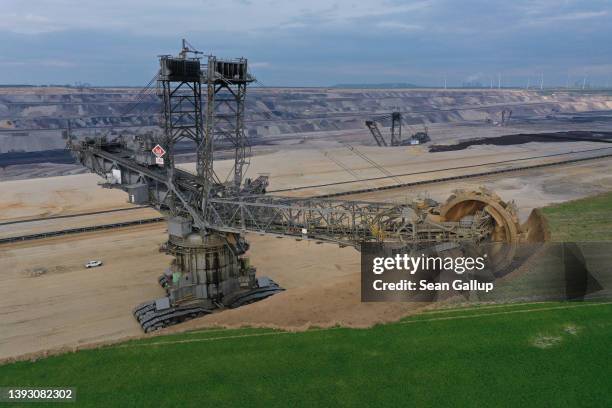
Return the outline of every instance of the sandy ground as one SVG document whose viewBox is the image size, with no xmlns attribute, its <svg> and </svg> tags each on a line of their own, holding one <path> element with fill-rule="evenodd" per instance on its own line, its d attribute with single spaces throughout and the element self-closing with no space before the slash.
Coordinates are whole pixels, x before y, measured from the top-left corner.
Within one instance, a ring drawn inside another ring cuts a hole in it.
<svg viewBox="0 0 612 408">
<path fill-rule="evenodd" d="M 96 184 L 102 180 L 94 174 L 82 174 L 78 175 L 52 177 L 41 179 L 7 181 L 0 183 L 0 221 L 24 219 L 82 212 L 95 211 L 125 207 L 129 206 L 126 194 L 118 190 L 103 189 Z"/>
<path fill-rule="evenodd" d="M 131 309 L 138 304 L 164 295 L 156 280 L 171 259 L 157 250 L 166 237 L 164 224 L 156 224 L 96 233 L 83 234 L 0 246 L 0 342 L 0 359 L 47 349 L 117 339 L 141 334 L 139 326 L 131 315 Z M 283 239 L 250 235 L 252 263 L 258 268 L 259 274 L 269 276 L 288 290 L 267 300 L 241 308 L 204 317 L 170 329 L 175 330 L 214 326 L 270 326 L 297 330 L 312 326 L 330 326 L 338 324 L 360 327 L 393 320 L 417 311 L 422 305 L 395 303 L 361 303 L 359 293 L 359 254 L 354 249 Z M 488 177 L 481 179 L 351 196 L 359 200 L 402 201 L 420 194 L 443 200 L 454 188 L 469 188 L 484 184 L 506 199 L 516 199 L 523 214 L 531 208 L 612 189 L 611 160 L 596 160 L 568 166 Z M 103 189 L 95 185 L 99 178 L 91 175 L 75 175 L 62 177 L 0 183 L 0 221 L 126 207 L 126 196 L 119 191 Z M 568 151 L 568 143 L 510 146 L 491 150 L 486 148 L 468 149 L 460 155 L 433 157 L 417 150 L 398 149 L 392 152 L 375 148 L 362 148 L 369 157 L 394 172 L 447 167 L 451 164 L 482 163 L 503 158 Z M 312 147 L 256 157 L 251 166 L 254 176 L 258 170 L 271 169 L 272 188 L 345 180 L 346 173 Z M 0 232 L 8 234 L 79 224 L 82 216 L 68 221 L 17 224 Z M 377 173 L 346 149 L 336 147 L 334 151 L 344 163 L 365 175 Z M 138 211 L 99 216 L 95 222 L 138 215 Z M 104 267 L 88 270 L 82 266 L 88 259 L 103 259 Z M 587 143 L 575 143 L 571 149 L 594 147 Z"/>
<path fill-rule="evenodd" d="M 394 178 L 353 182 L 357 179 L 378 178 L 387 176 L 383 170 L 378 169 L 348 148 L 340 146 L 335 142 L 324 142 L 318 141 L 299 148 L 258 156 L 252 159 L 246 176 L 254 178 L 261 174 L 269 174 L 271 194 L 298 196 L 308 196 L 391 185 L 401 182 L 411 182 L 487 171 L 563 160 L 570 156 L 553 156 L 564 153 L 584 151 L 586 153 L 573 153 L 572 157 L 582 157 L 593 156 L 604 152 L 612 153 L 612 149 L 600 143 L 581 142 L 577 143 L 532 143 L 510 146 L 474 146 L 461 151 L 433 153 L 428 153 L 425 146 L 411 147 L 385 148 L 362 146 L 353 146 L 390 173 L 395 175 L 408 174 Z M 277 193 L 273 191 L 296 187 L 301 187 L 348 181 L 353 183 L 312 188 L 289 192 L 283 191 Z M 225 177 L 231 169 L 229 161 L 216 162 L 215 169 L 218 175 Z M 189 171 L 195 171 L 195 164 L 184 164 L 180 166 Z M 348 172 L 332 160 L 335 160 L 352 170 L 354 174 Z M 552 156 L 531 160 L 521 160 L 535 156 Z M 491 163 L 510 160 L 520 160 L 516 162 L 497 164 Z M 440 171 L 449 168 L 453 170 Z M 458 169 L 467 166 L 475 166 Z"/>
<path fill-rule="evenodd" d="M 80 234 L 64 238 L 53 238 L 12 245 L 0 245 L 0 267 L 3 283 L 0 287 L 0 359 L 16 355 L 63 346 L 71 346 L 141 334 L 141 329 L 131 315 L 131 309 L 141 302 L 164 296 L 164 292 L 155 280 L 172 259 L 157 250 L 166 237 L 165 225 L 157 224 L 116 230 L 109 232 Z M 301 304 L 302 312 L 293 314 L 291 305 L 269 304 L 272 309 L 284 309 L 284 322 L 279 315 L 267 314 L 280 326 L 299 320 L 299 326 L 307 326 L 302 320 L 312 313 L 312 305 L 318 303 L 322 311 L 336 309 L 334 304 L 341 305 L 349 298 L 357 303 L 359 255 L 353 248 L 340 249 L 332 245 L 320 245 L 310 242 L 256 236 L 249 236 L 252 246 L 251 259 L 261 272 L 282 283 L 289 290 L 282 295 Z M 327 285 L 335 279 L 339 282 L 351 281 L 347 291 L 322 302 L 316 301 L 321 283 Z M 83 265 L 88 259 L 102 259 L 104 266 L 87 270 Z M 309 321 L 314 324 L 325 324 L 331 318 L 322 313 L 320 317 Z M 338 309 L 338 321 L 348 310 Z M 367 324 L 368 319 L 362 319 L 361 324 Z M 123 256 L 112 256 L 119 253 Z"/>
<path fill-rule="evenodd" d="M 377 192 L 348 195 L 341 197 L 350 200 L 402 202 L 414 197 L 429 197 L 442 202 L 456 189 L 472 190 L 483 186 L 495 192 L 506 201 L 514 201 L 518 207 L 520 220 L 525 221 L 533 209 L 546 205 L 580 198 L 612 190 L 612 157 L 595 160 L 505 174 L 479 177 L 449 182 L 402 188 Z"/>
<path fill-rule="evenodd" d="M 118 338 L 139 333 L 139 326 L 129 313 L 139 300 L 159 297 L 161 289 L 155 282 L 162 266 L 168 263 L 171 258 L 158 251 L 159 244 L 164 240 L 165 230 L 162 225 L 150 225 L 101 233 L 83 234 L 0 247 L 0 268 L 3 283 L 0 287 L 0 358 L 23 353 L 69 345 L 74 345 Z M 87 269 L 82 265 L 90 259 L 103 259 L 104 265 L 96 269 Z M 112 256 L 120 251 L 123 256 Z M 46 272 L 40 274 L 35 272 L 42 269 Z"/>
</svg>

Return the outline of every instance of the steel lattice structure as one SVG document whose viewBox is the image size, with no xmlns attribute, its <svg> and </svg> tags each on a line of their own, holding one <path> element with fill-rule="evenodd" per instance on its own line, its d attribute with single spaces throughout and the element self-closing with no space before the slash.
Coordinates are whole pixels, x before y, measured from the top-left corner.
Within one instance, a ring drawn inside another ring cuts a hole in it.
<svg viewBox="0 0 612 408">
<path fill-rule="evenodd" d="M 234 148 L 234 164 L 230 180 L 236 192 L 242 184 L 244 170 L 250 155 L 250 146 L 245 135 L 244 118 L 245 103 L 248 83 L 255 80 L 248 72 L 247 60 L 243 58 L 232 60 L 221 60 L 214 56 L 209 56 L 204 70 L 206 74 L 203 78 L 207 87 L 206 130 L 207 139 L 209 143 L 205 154 L 200 157 L 201 161 L 207 160 L 206 167 L 211 167 L 213 160 L 212 154 L 215 141 L 225 141 Z"/>
<path fill-rule="evenodd" d="M 144 203 L 150 203 L 163 212 L 178 205 L 172 201 L 175 197 L 179 200 L 179 210 L 175 215 L 191 218 L 195 227 L 202 231 L 218 231 L 232 233 L 253 232 L 278 236 L 286 236 L 341 243 L 345 245 L 358 246 L 365 241 L 393 241 L 409 243 L 427 243 L 444 241 L 467 240 L 474 242 L 487 238 L 488 230 L 486 223 L 488 217 L 484 213 L 482 222 L 463 225 L 459 222 L 435 222 L 427 219 L 427 213 L 412 205 L 336 200 L 293 198 L 264 195 L 234 195 L 210 197 L 206 213 L 201 211 L 203 185 L 200 177 L 176 168 L 172 182 L 163 171 L 156 168 L 149 168 L 124 157 L 130 154 L 121 144 L 107 144 L 83 143 L 72 148 L 79 161 L 87 167 L 108 180 L 108 176 L 115 169 L 121 169 L 122 183 L 114 183 L 110 179 L 106 186 L 123 188 L 130 193 L 131 186 L 143 184 L 147 186 L 148 195 Z"/>
<path fill-rule="evenodd" d="M 162 103 L 161 121 L 163 136 L 156 140 L 138 138 L 134 141 L 121 138 L 111 141 L 101 138 L 75 141 L 69 138 L 68 145 L 77 161 L 106 180 L 104 186 L 126 190 L 132 203 L 150 205 L 169 216 L 166 251 L 176 258 L 168 271 L 159 280 L 169 296 L 139 305 L 133 313 L 146 332 L 224 307 L 236 307 L 270 296 L 283 290 L 271 280 L 255 277 L 255 270 L 244 257 L 249 245 L 242 236 L 248 232 L 274 236 L 314 240 L 359 248 L 363 242 L 395 242 L 417 248 L 452 242 L 478 243 L 491 239 L 513 242 L 519 234 L 514 209 L 486 192 L 454 196 L 443 206 L 429 199 L 403 205 L 326 199 L 278 197 L 264 194 L 269 180 L 263 175 L 254 180 L 244 178 L 250 155 L 250 147 L 244 131 L 244 114 L 247 85 L 255 79 L 248 73 L 247 60 L 243 58 L 230 60 L 209 56 L 202 67 L 198 53 L 184 41 L 182 50 L 178 57 L 161 56 L 158 88 Z M 197 161 L 195 174 L 176 168 L 174 158 L 175 143 L 186 139 L 193 142 Z M 234 153 L 233 168 L 223 181 L 215 172 L 213 164 L 216 142 L 231 147 Z M 205 108 L 202 102 L 202 86 L 206 89 Z M 153 155 L 163 156 L 156 143 L 168 153 L 162 158 Z"/>
</svg>

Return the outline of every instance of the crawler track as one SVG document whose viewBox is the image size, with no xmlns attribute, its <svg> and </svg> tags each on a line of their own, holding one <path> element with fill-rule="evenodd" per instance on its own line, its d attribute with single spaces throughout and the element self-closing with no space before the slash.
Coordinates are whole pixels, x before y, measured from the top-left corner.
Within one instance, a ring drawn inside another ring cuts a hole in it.
<svg viewBox="0 0 612 408">
<path fill-rule="evenodd" d="M 278 293 L 285 291 L 277 283 L 266 277 L 260 277 L 258 280 L 258 287 L 238 293 L 220 303 L 216 303 L 217 307 L 207 308 L 199 304 L 170 306 L 169 299 L 166 306 L 159 308 L 157 303 L 169 298 L 164 298 L 143 303 L 133 309 L 133 314 L 145 333 L 146 333 L 170 326 L 208 314 L 213 313 L 212 311 L 227 308 L 235 308 L 259 301 Z M 167 290 L 167 281 L 163 275 L 159 280 L 160 285 Z"/>
<path fill-rule="evenodd" d="M 171 307 L 161 311 L 156 311 L 156 301 L 150 301 L 137 306 L 133 311 L 134 316 L 141 326 L 145 333 L 153 331 L 204 315 L 212 313 L 212 310 L 204 308 L 200 306 L 185 306 Z"/>
</svg>

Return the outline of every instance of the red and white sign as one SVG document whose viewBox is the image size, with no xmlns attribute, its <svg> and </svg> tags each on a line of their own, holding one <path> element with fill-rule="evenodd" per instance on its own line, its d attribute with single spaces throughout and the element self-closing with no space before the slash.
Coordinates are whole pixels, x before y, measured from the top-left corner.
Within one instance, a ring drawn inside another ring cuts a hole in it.
<svg viewBox="0 0 612 408">
<path fill-rule="evenodd" d="M 153 154 L 157 157 L 159 158 L 163 157 L 166 153 L 166 152 L 158 143 L 152 150 Z"/>
</svg>

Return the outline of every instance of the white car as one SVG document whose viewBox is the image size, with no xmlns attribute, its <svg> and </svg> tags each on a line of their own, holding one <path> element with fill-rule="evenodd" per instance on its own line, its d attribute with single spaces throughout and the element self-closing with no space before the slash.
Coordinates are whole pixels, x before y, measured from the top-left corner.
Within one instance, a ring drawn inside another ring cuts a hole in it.
<svg viewBox="0 0 612 408">
<path fill-rule="evenodd" d="M 98 260 L 90 260 L 92 261 L 88 261 L 85 265 L 86 268 L 89 268 L 98 267 L 102 265 L 102 261 Z"/>
</svg>

